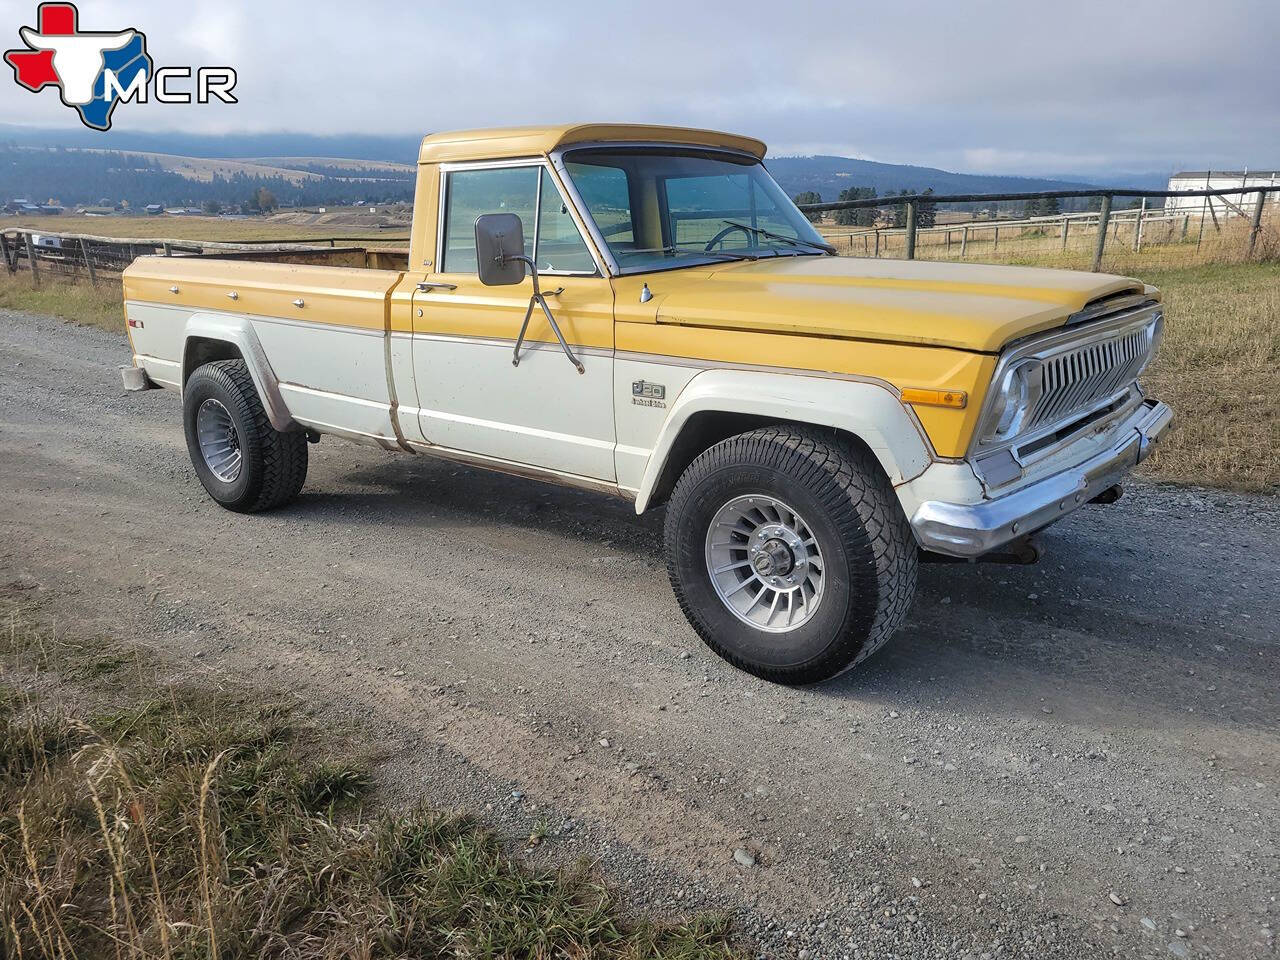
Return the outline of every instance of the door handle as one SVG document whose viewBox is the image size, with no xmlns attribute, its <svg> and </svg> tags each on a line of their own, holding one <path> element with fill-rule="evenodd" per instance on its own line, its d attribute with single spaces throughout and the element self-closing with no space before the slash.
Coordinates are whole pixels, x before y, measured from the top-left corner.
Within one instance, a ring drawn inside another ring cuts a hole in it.
<svg viewBox="0 0 1280 960">
<path fill-rule="evenodd" d="M 419 282 L 417 286 L 418 292 L 429 292 L 435 290 L 451 291 L 457 289 L 457 285 L 444 282 Z"/>
</svg>

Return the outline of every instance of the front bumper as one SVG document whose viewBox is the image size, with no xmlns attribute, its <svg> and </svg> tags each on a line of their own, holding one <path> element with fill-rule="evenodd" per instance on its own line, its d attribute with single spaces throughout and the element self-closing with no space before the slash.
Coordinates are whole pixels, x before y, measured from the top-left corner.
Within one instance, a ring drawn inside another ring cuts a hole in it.
<svg viewBox="0 0 1280 960">
<path fill-rule="evenodd" d="M 1045 527 L 1089 501 L 1114 484 L 1150 454 L 1153 445 L 1170 425 L 1174 414 L 1169 406 L 1159 401 L 1144 400 L 1117 430 L 1115 442 L 1107 449 L 1077 465 L 1032 482 L 1009 494 L 974 504 L 929 500 L 920 504 L 911 520 L 918 544 L 926 550 L 958 557 L 977 557 Z"/>
</svg>

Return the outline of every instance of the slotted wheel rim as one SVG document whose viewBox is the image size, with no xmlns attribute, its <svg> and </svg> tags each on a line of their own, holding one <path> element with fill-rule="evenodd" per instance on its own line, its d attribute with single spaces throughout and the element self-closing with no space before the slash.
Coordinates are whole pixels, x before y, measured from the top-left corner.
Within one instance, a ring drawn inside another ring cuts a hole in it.
<svg viewBox="0 0 1280 960">
<path fill-rule="evenodd" d="M 207 467 L 223 483 L 232 483 L 237 479 L 242 469 L 242 456 L 239 438 L 231 414 L 220 401 L 211 398 L 204 401 L 198 410 L 196 419 L 197 435 L 201 454 Z"/>
<path fill-rule="evenodd" d="M 763 494 L 734 498 L 717 511 L 707 533 L 705 554 L 709 578 L 722 603 L 740 620 L 757 629 L 772 632 L 784 632 L 796 629 L 811 620 L 821 603 L 825 582 L 825 565 L 817 540 L 807 522 L 792 508 L 778 499 Z"/>
</svg>

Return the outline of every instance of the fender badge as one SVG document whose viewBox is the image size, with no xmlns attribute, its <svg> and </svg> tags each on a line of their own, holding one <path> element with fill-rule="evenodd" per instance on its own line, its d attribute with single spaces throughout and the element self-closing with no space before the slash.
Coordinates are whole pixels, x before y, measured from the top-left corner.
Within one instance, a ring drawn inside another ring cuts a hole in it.
<svg viewBox="0 0 1280 960">
<path fill-rule="evenodd" d="M 632 382 L 632 401 L 635 405 L 658 407 L 665 407 L 665 385 L 653 383 L 642 380 Z"/>
</svg>

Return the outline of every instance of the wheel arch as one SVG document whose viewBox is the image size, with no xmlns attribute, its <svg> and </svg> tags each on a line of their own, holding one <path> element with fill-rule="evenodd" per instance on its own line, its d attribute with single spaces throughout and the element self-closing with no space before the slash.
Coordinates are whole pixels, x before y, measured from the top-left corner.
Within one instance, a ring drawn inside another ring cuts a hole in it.
<svg viewBox="0 0 1280 960">
<path fill-rule="evenodd" d="M 673 406 L 651 452 L 635 502 L 637 514 L 664 503 L 682 473 L 698 455 L 720 441 L 766 424 L 784 423 L 830 429 L 869 450 L 895 487 L 920 475 L 935 457 L 925 434 L 891 388 L 878 382 L 750 371 L 714 370 L 701 373 L 683 390 Z"/>
<path fill-rule="evenodd" d="M 192 372 L 207 363 L 218 360 L 237 359 L 245 362 L 271 426 L 281 432 L 301 429 L 294 421 L 279 389 L 279 382 L 252 326 L 246 318 L 196 313 L 188 319 L 184 331 L 181 379 L 184 388 Z"/>
</svg>

